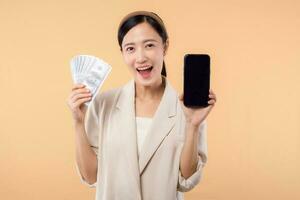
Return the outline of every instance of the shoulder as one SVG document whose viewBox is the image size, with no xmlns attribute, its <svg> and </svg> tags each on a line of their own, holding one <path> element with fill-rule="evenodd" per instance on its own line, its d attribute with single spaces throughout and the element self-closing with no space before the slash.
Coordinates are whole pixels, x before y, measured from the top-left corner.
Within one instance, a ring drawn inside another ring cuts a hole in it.
<svg viewBox="0 0 300 200">
<path fill-rule="evenodd" d="M 110 89 L 102 92 L 99 92 L 95 98 L 95 100 L 99 102 L 102 101 L 110 101 L 119 93 L 120 89 L 121 88 L 112 88 L 114 89 Z"/>
<path fill-rule="evenodd" d="M 115 101 L 116 97 L 117 97 L 120 90 L 120 88 L 115 88 L 104 91 L 99 91 L 94 95 L 96 95 L 88 107 L 88 112 L 91 112 L 97 115 L 101 113 L 101 110 L 106 110 L 113 106 L 113 104 Z"/>
<path fill-rule="evenodd" d="M 119 88 L 115 88 L 100 92 L 100 90 L 98 93 L 94 100 L 95 101 L 94 104 L 97 105 L 105 105 L 113 103 L 119 94 L 121 90 L 121 87 L 117 87 Z"/>
</svg>

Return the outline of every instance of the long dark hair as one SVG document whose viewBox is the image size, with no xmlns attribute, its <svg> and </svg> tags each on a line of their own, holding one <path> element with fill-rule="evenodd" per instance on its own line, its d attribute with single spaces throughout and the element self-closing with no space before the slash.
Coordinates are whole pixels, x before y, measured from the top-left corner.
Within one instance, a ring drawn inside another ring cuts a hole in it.
<svg viewBox="0 0 300 200">
<path fill-rule="evenodd" d="M 118 33 L 118 41 L 120 48 L 121 52 L 122 50 L 122 42 L 124 38 L 124 37 L 130 29 L 137 25 L 141 23 L 146 22 L 153 27 L 155 31 L 159 34 L 162 39 L 164 45 L 165 43 L 165 46 L 168 39 L 168 35 L 166 29 L 162 20 L 158 15 L 152 12 L 142 11 L 137 11 L 127 15 L 121 22 L 119 26 Z M 161 72 L 161 76 L 162 75 L 166 77 L 167 76 L 166 69 L 165 61 L 163 61 L 163 67 Z"/>
</svg>

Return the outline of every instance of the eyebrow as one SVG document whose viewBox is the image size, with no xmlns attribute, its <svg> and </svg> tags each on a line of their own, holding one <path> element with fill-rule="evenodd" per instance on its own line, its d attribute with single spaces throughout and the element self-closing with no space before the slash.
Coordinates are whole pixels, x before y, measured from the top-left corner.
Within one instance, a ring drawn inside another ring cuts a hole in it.
<svg viewBox="0 0 300 200">
<path fill-rule="evenodd" d="M 141 42 L 145 43 L 150 41 L 154 42 L 157 42 L 157 40 L 153 39 L 147 39 Z M 133 45 L 136 43 L 128 43 L 123 46 L 125 47 L 129 45 Z"/>
</svg>

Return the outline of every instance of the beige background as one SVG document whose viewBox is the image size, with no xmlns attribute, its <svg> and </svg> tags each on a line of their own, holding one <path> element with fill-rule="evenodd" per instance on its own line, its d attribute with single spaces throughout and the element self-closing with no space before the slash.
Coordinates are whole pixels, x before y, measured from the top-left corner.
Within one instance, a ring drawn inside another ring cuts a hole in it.
<svg viewBox="0 0 300 200">
<path fill-rule="evenodd" d="M 211 85 L 218 98 L 218 102 L 208 119 L 208 136 L 209 158 L 202 181 L 195 189 L 185 195 L 187 200 L 237 200 L 268 199 L 277 200 L 286 199 L 293 200 L 300 199 L 300 82 L 298 77 L 300 73 L 300 4 L 298 0 L 194 1 L 132 1 L 68 0 L 52 1 L 30 0 L 24 1 L 0 0 L 0 88 L 1 92 L 0 105 L 0 198 L 8 200 L 22 199 L 31 200 L 41 199 L 46 200 L 60 199 L 69 200 L 94 199 L 95 191 L 81 184 L 75 170 L 75 155 L 74 136 L 70 112 L 66 105 L 66 100 L 72 86 L 69 63 L 70 58 L 77 54 L 93 54 L 107 61 L 114 67 L 102 90 L 106 90 L 126 83 L 131 77 L 122 59 L 117 42 L 117 26 L 122 17 L 129 12 L 142 9 L 157 12 L 164 20 L 170 36 L 170 47 L 166 59 L 169 80 L 180 93 L 182 89 L 182 75 L 183 57 L 185 53 L 209 53 L 212 58 Z"/>
</svg>

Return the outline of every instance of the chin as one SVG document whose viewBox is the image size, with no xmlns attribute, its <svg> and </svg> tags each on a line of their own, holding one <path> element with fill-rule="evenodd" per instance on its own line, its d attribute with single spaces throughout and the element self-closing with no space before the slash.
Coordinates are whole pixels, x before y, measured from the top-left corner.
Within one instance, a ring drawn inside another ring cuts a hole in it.
<svg viewBox="0 0 300 200">
<path fill-rule="evenodd" d="M 139 75 L 138 73 L 136 77 L 136 82 L 140 85 L 146 87 L 155 85 L 155 84 L 159 79 L 161 77 L 154 76 L 156 77 L 151 77 L 146 79 L 140 76 Z"/>
<path fill-rule="evenodd" d="M 148 86 L 154 85 L 153 84 L 155 81 L 152 79 L 147 79 L 137 78 L 136 81 L 139 85 L 147 87 Z"/>
</svg>

